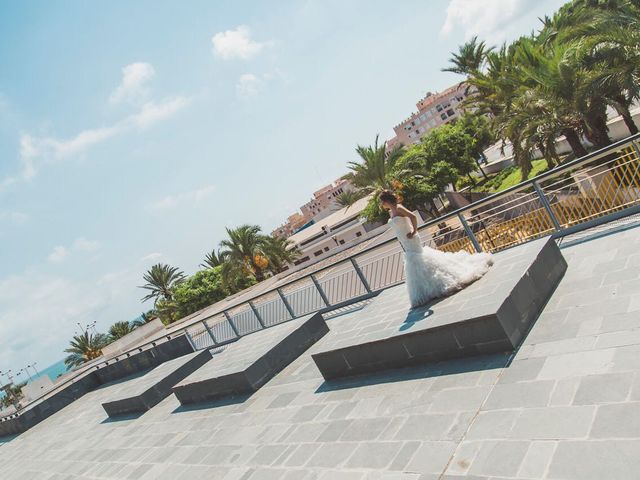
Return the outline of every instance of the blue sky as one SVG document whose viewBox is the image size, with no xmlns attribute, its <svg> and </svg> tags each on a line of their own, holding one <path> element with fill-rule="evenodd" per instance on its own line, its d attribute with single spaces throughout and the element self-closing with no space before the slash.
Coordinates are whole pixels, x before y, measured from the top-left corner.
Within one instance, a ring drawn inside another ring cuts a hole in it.
<svg viewBox="0 0 640 480">
<path fill-rule="evenodd" d="M 310 197 L 312 191 L 345 173 L 345 164 L 355 159 L 354 146 L 371 143 L 377 133 L 389 139 L 393 125 L 409 115 L 424 92 L 442 90 L 459 79 L 441 71 L 456 46 L 476 33 L 494 44 L 530 31 L 538 25 L 537 17 L 558 9 L 561 0 L 299 1 L 119 1 L 108 2 L 0 0 L 0 193 L 0 370 L 18 369 L 35 360 L 42 366 L 58 360 L 78 325 L 96 321 L 103 332 L 114 321 L 132 319 L 149 306 L 141 305 L 141 275 L 152 263 L 167 262 L 193 274 L 205 254 L 224 237 L 224 227 L 254 222 L 269 232 Z"/>
</svg>

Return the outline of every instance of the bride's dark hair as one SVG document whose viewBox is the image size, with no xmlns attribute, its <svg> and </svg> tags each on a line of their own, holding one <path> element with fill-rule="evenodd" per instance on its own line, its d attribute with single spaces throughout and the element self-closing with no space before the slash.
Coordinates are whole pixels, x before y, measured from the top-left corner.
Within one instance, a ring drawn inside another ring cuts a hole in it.
<svg viewBox="0 0 640 480">
<path fill-rule="evenodd" d="M 392 204 L 392 205 L 396 205 L 398 202 L 398 197 L 390 190 L 384 189 L 378 196 L 379 201 Z"/>
</svg>

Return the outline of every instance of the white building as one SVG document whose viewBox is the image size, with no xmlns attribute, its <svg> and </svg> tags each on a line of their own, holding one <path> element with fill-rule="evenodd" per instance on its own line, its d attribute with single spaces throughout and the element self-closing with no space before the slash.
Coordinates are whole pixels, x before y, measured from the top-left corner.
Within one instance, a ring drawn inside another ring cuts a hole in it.
<svg viewBox="0 0 640 480">
<path fill-rule="evenodd" d="M 301 254 L 295 265 L 315 262 L 336 253 L 379 233 L 386 228 L 386 225 L 366 223 L 360 219 L 360 214 L 367 204 L 370 197 L 366 197 L 359 200 L 349 207 L 343 208 L 323 218 L 312 225 L 288 238 L 299 250 Z"/>
</svg>

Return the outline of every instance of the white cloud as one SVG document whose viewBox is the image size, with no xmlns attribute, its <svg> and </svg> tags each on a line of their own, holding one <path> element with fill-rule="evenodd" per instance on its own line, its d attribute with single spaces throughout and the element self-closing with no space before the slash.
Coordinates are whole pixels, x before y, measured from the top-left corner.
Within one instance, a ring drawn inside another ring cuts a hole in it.
<svg viewBox="0 0 640 480">
<path fill-rule="evenodd" d="M 149 92 L 147 84 L 155 75 L 155 69 L 151 64 L 144 62 L 135 62 L 122 68 L 122 79 L 120 84 L 111 95 L 109 99 L 110 103 L 115 104 L 124 102 L 135 103 L 148 97 Z"/>
<path fill-rule="evenodd" d="M 210 185 L 202 188 L 187 192 L 185 192 L 173 195 L 169 195 L 157 201 L 150 205 L 150 209 L 157 212 L 172 209 L 179 207 L 183 207 L 196 206 L 211 195 L 215 190 L 214 186 Z"/>
<path fill-rule="evenodd" d="M 98 250 L 101 246 L 100 242 L 88 240 L 84 237 L 80 237 L 75 240 L 72 245 L 73 249 L 78 251 L 85 252 L 92 252 Z"/>
<path fill-rule="evenodd" d="M 241 25 L 234 30 L 230 30 L 216 33 L 212 38 L 212 42 L 214 55 L 225 60 L 238 58 L 241 59 L 249 59 L 261 52 L 269 42 L 260 43 L 251 39 L 251 34 L 250 30 L 247 26 Z"/>
<path fill-rule="evenodd" d="M 76 322 L 83 324 L 96 320 L 103 325 L 108 325 L 119 319 L 128 319 L 134 316 L 139 299 L 135 286 L 139 280 L 140 273 L 136 267 L 113 275 L 104 275 L 97 281 L 75 280 L 58 275 L 51 275 L 33 270 L 0 278 L 0 336 L 2 343 L 0 350 L 0 364 L 7 368 L 18 369 L 25 364 L 36 361 L 45 368 L 47 362 L 60 359 L 65 355 L 63 351 L 77 327 Z M 131 316 L 122 318 L 123 312 L 130 312 Z M 104 331 L 104 327 L 98 329 Z"/>
<path fill-rule="evenodd" d="M 62 263 L 69 255 L 69 251 L 66 247 L 62 246 L 55 246 L 47 258 L 49 262 L 54 263 Z"/>
<path fill-rule="evenodd" d="M 528 10 L 536 5 L 536 1 L 530 0 L 450 0 L 447 9 L 447 16 L 440 33 L 447 36 L 455 30 L 462 30 L 466 39 L 476 35 L 488 41 L 496 41 L 504 39 L 505 29 L 509 28 L 509 23 Z"/>
<path fill-rule="evenodd" d="M 0 190 L 20 181 L 27 181 L 35 177 L 42 164 L 53 163 L 68 158 L 84 154 L 89 149 L 115 137 L 137 129 L 141 130 L 146 129 L 162 121 L 169 119 L 190 104 L 191 99 L 183 96 L 177 96 L 162 100 L 158 102 L 150 101 L 141 106 L 138 112 L 128 116 L 113 125 L 85 130 L 68 139 L 61 139 L 53 137 L 38 137 L 25 133 L 20 136 L 20 161 L 21 167 L 18 173 L 0 180 Z"/>
<path fill-rule="evenodd" d="M 256 75 L 252 73 L 245 73 L 240 76 L 236 84 L 236 92 L 239 98 L 244 99 L 248 99 L 254 97 L 264 90 L 270 82 L 277 80 L 287 82 L 286 77 L 281 70 L 276 69 L 271 72 L 265 73 L 261 75 Z"/>
<path fill-rule="evenodd" d="M 73 241 L 69 247 L 61 245 L 55 246 L 47 258 L 50 263 L 62 263 L 70 256 L 72 252 L 76 252 L 89 253 L 97 251 L 101 246 L 100 242 L 93 240 L 89 240 L 83 237 L 79 237 Z"/>
<path fill-rule="evenodd" d="M 263 81 L 259 78 L 253 74 L 248 73 L 241 75 L 236 85 L 236 92 L 240 98 L 249 98 L 257 95 L 259 92 L 263 83 Z"/>
<path fill-rule="evenodd" d="M 122 70 L 122 82 L 108 99 L 112 103 L 127 102 L 141 104 L 137 111 L 110 125 L 82 130 L 71 138 L 62 139 L 51 136 L 36 136 L 29 133 L 21 133 L 19 141 L 20 166 L 17 173 L 0 179 L 0 191 L 21 181 L 28 181 L 35 177 L 43 164 L 54 163 L 59 160 L 83 154 L 90 148 L 122 134 L 135 130 L 143 130 L 170 118 L 189 105 L 192 99 L 184 96 L 167 97 L 161 100 L 147 100 L 148 92 L 147 83 L 156 74 L 153 67 L 150 63 L 138 62 L 125 66 Z"/>
<path fill-rule="evenodd" d="M 18 211 L 5 211 L 0 213 L 0 221 L 6 221 L 10 222 L 14 224 L 22 224 L 28 221 L 30 217 L 26 214 Z"/>
<path fill-rule="evenodd" d="M 149 102 L 144 104 L 139 112 L 129 117 L 128 121 L 140 128 L 148 128 L 154 124 L 169 118 L 190 104 L 191 99 L 181 96 L 169 98 L 157 103 L 153 102 Z"/>
<path fill-rule="evenodd" d="M 151 262 L 163 257 L 163 254 L 158 252 L 153 252 L 141 258 L 140 262 Z"/>
</svg>

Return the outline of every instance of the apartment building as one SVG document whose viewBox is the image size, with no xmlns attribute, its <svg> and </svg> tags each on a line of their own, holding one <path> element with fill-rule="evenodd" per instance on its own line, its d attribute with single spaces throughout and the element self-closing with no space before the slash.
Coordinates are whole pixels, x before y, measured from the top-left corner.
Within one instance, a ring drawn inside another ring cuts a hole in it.
<svg viewBox="0 0 640 480">
<path fill-rule="evenodd" d="M 272 235 L 277 237 L 288 238 L 301 228 L 307 223 L 303 215 L 299 213 L 295 213 L 290 215 L 285 223 L 277 228 L 272 232 Z"/>
<path fill-rule="evenodd" d="M 404 145 L 406 146 L 419 143 L 422 136 L 429 131 L 439 126 L 450 122 L 459 117 L 463 110 L 459 104 L 466 98 L 466 86 L 457 84 L 439 93 L 433 93 L 429 92 L 415 104 L 418 110 L 402 122 L 394 127 L 395 137 L 387 141 L 387 151 L 399 145 Z"/>
<path fill-rule="evenodd" d="M 288 217 L 287 222 L 275 229 L 271 235 L 288 238 L 292 235 L 306 225 L 310 225 L 316 223 L 342 208 L 337 202 L 337 197 L 344 192 L 352 191 L 355 189 L 348 180 L 340 179 L 314 192 L 311 200 L 300 207 L 301 213 L 295 213 Z"/>
<path fill-rule="evenodd" d="M 307 222 L 314 220 L 316 222 L 336 211 L 342 208 L 337 202 L 336 198 L 343 193 L 354 189 L 350 182 L 344 179 L 340 179 L 324 187 L 313 193 L 313 198 L 301 207 L 302 214 Z"/>
<path fill-rule="evenodd" d="M 366 197 L 359 200 L 349 207 L 338 210 L 319 220 L 310 226 L 292 235 L 289 239 L 300 251 L 300 256 L 294 265 L 301 265 L 315 262 L 345 249 L 378 234 L 387 228 L 386 224 L 373 224 L 363 221 L 360 217 L 362 211 L 366 206 L 370 197 Z"/>
</svg>

